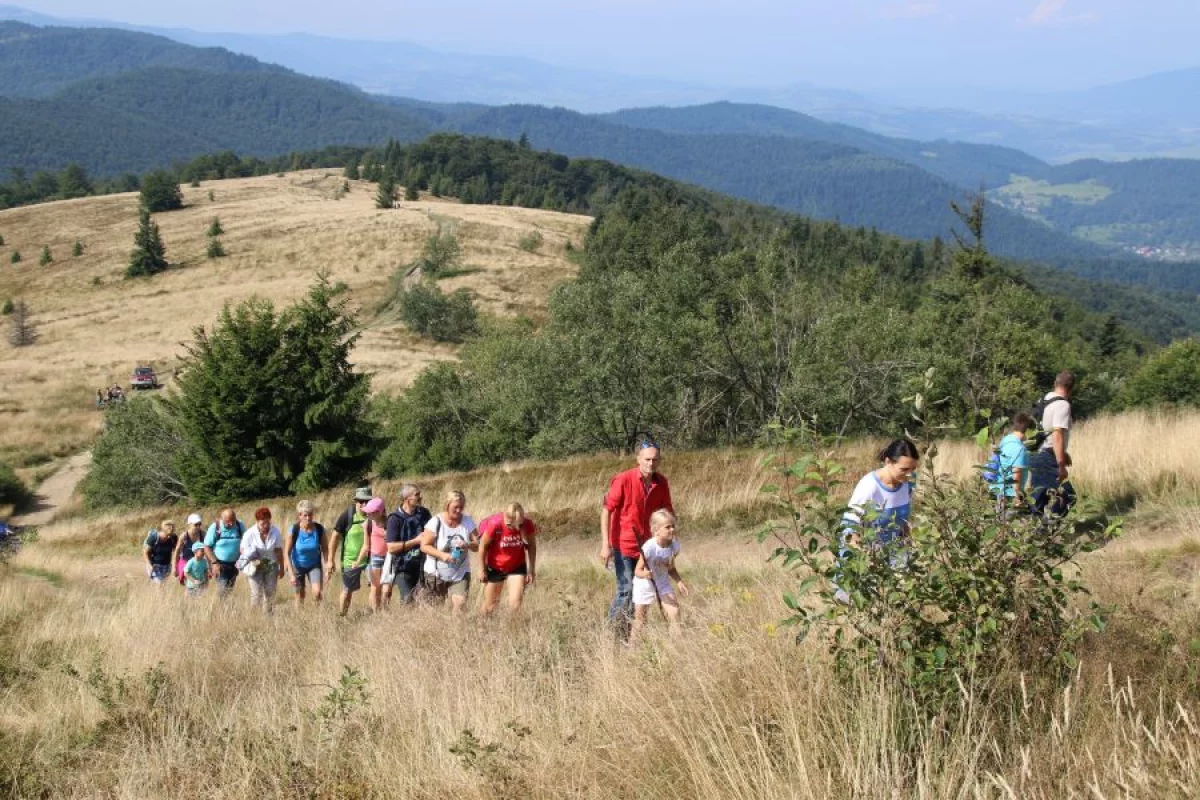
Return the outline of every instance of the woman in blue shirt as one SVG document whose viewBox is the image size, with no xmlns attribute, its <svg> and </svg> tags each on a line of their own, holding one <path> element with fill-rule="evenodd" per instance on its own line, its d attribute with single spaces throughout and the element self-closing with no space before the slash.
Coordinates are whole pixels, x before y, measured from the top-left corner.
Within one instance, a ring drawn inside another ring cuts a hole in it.
<svg viewBox="0 0 1200 800">
<path fill-rule="evenodd" d="M 297 506 L 298 521 L 292 525 L 286 538 L 285 549 L 285 561 L 291 582 L 294 588 L 297 607 L 304 602 L 306 594 L 306 583 L 311 584 L 315 603 L 322 599 L 324 576 L 332 573 L 328 563 L 325 530 L 322 525 L 313 519 L 315 509 L 311 501 L 303 500 Z"/>
</svg>

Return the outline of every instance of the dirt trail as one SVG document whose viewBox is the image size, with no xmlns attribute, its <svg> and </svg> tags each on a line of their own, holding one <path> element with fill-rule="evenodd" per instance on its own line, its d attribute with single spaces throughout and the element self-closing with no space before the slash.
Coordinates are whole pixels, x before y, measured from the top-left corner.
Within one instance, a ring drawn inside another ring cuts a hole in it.
<svg viewBox="0 0 1200 800">
<path fill-rule="evenodd" d="M 77 486 L 86 474 L 91 462 L 91 451 L 86 451 L 72 457 L 55 473 L 44 481 L 36 492 L 33 506 L 23 514 L 12 518 L 11 522 L 18 526 L 35 526 L 49 524 L 61 508 L 70 502 Z"/>
</svg>

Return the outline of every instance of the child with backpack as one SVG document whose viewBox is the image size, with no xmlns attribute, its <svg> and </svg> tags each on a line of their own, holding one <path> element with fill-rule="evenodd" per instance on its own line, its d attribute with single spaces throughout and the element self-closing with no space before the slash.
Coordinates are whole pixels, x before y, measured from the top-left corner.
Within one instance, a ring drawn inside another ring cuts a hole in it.
<svg viewBox="0 0 1200 800">
<path fill-rule="evenodd" d="M 1010 507 L 1023 505 L 1028 475 L 1028 452 L 1025 441 L 1026 433 L 1035 423 L 1031 415 L 1018 411 L 1011 419 L 1008 433 L 1002 438 L 984 470 L 983 476 L 989 485 L 989 489 L 996 499 L 997 511 L 1004 516 Z"/>
<path fill-rule="evenodd" d="M 656 600 L 669 624 L 671 633 L 676 636 L 679 632 L 680 610 L 675 588 L 680 596 L 686 597 L 690 590 L 678 572 L 675 561 L 682 547 L 676 535 L 677 519 L 671 511 L 662 508 L 652 514 L 649 521 L 651 536 L 641 547 L 641 553 L 635 567 L 632 588 L 634 615 L 632 626 L 632 637 L 636 637 L 645 625 L 649 608 Z"/>
</svg>

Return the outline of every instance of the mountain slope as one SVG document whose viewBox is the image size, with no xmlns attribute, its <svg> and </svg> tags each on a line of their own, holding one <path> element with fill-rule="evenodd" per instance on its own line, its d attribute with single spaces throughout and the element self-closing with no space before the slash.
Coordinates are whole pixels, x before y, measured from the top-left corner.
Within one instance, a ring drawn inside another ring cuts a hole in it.
<svg viewBox="0 0 1200 800">
<path fill-rule="evenodd" d="M 16 22 L 0 22 L 0 96 L 17 97 L 46 97 L 80 80 L 110 76 L 150 67 L 169 67 L 225 73 L 265 73 L 288 74 L 288 70 L 219 48 L 197 48 L 181 44 L 162 37 L 129 31 L 110 29 L 86 29 L 62 27 L 37 27 Z"/>
<path fill-rule="evenodd" d="M 1021 151 L 997 146 L 944 141 L 925 141 L 888 137 L 850 126 L 825 122 L 811 116 L 772 106 L 722 102 L 704 105 L 675 108 L 662 107 L 629 109 L 600 116 L 605 120 L 630 126 L 681 134 L 738 134 L 792 137 L 833 142 L 917 166 L 950 182 L 968 189 L 1006 184 L 1013 173 L 1038 177 L 1050 169 L 1047 164 Z"/>
<path fill-rule="evenodd" d="M 361 92 L 335 83 L 288 73 L 214 73 L 191 70 L 154 68 L 78 83 L 46 100 L 5 100 L 5 112 L 0 122 L 0 174 L 15 166 L 31 170 L 58 168 L 72 161 L 104 175 L 127 170 L 141 171 L 201 153 L 227 149 L 263 156 L 334 145 L 383 142 L 390 138 L 408 141 L 427 135 L 429 127 L 398 110 L 383 107 Z"/>
<path fill-rule="evenodd" d="M 741 135 L 682 135 L 618 125 L 563 109 L 513 106 L 487 110 L 455 123 L 460 132 L 514 139 L 525 133 L 533 146 L 573 156 L 589 156 L 628 164 L 756 202 L 854 226 L 874 227 L 909 238 L 947 237 L 957 221 L 948 203 L 963 199 L 964 191 L 916 167 L 839 144 L 788 137 Z M 1066 257 L 1092 258 L 1105 256 L 1105 249 L 1062 234 L 1005 209 L 995 209 L 989 220 L 989 245 L 999 254 L 1018 259 L 1040 259 L 1051 253 Z"/>
</svg>

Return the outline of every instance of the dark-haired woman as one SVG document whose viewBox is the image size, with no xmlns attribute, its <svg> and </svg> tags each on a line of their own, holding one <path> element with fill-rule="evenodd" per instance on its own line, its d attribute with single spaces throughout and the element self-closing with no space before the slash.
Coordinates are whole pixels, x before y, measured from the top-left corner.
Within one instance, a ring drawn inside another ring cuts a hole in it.
<svg viewBox="0 0 1200 800">
<path fill-rule="evenodd" d="M 912 495 L 912 477 L 918 465 L 919 453 L 915 444 L 907 439 L 895 439 L 879 455 L 882 466 L 864 476 L 857 484 L 852 494 L 844 517 L 847 545 L 857 546 L 861 544 L 866 533 L 870 546 L 891 550 L 890 560 L 893 566 L 903 567 L 907 560 L 900 545 L 909 532 Z"/>
</svg>

